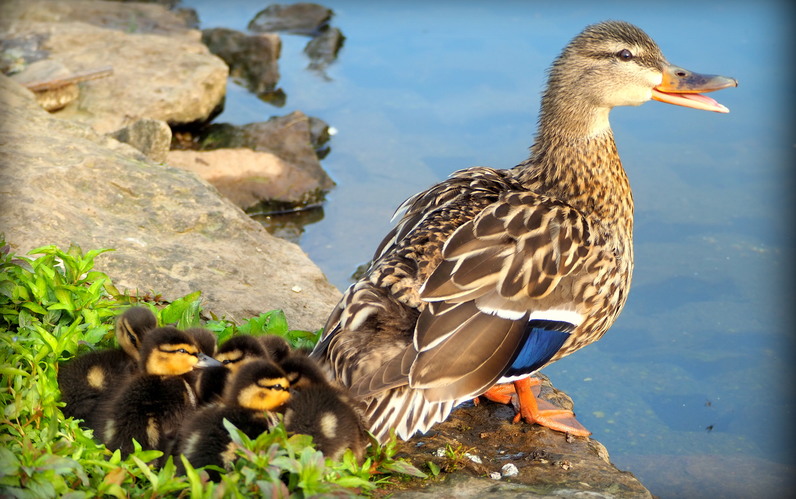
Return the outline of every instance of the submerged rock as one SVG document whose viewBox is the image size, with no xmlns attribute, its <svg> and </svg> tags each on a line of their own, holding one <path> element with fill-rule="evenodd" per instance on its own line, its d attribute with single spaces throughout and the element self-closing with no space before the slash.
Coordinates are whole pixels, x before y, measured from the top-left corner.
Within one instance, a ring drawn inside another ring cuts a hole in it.
<svg viewBox="0 0 796 499">
<path fill-rule="evenodd" d="M 279 80 L 278 60 L 281 52 L 281 40 L 278 34 L 270 33 L 265 33 L 250 35 L 226 28 L 213 28 L 202 31 L 202 41 L 207 45 L 211 52 L 225 61 L 229 67 L 231 77 L 258 96 L 265 96 L 274 91 Z"/>
<path fill-rule="evenodd" d="M 305 54 L 310 58 L 310 62 L 309 69 L 318 71 L 322 71 L 336 60 L 339 51 L 344 44 L 345 38 L 341 31 L 335 27 L 330 27 L 319 34 L 307 43 L 304 49 Z"/>
<path fill-rule="evenodd" d="M 319 32 L 326 27 L 333 14 L 332 10 L 317 4 L 305 2 L 301 2 L 293 4 L 273 4 L 258 12 L 248 25 L 248 29 L 255 32 L 286 32 L 311 36 Z"/>
</svg>

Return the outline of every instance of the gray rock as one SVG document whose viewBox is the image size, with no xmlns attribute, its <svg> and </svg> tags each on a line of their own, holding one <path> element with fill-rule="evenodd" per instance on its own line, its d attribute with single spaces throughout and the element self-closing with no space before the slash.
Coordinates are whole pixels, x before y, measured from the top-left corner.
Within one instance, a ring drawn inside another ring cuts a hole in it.
<svg viewBox="0 0 796 499">
<path fill-rule="evenodd" d="M 211 52 L 224 60 L 229 67 L 230 74 L 235 80 L 254 93 L 258 95 L 268 94 L 274 90 L 279 79 L 278 60 L 281 50 L 281 40 L 278 34 L 270 33 L 265 33 L 250 35 L 226 28 L 213 28 L 202 31 L 202 40 L 208 47 Z"/>
<path fill-rule="evenodd" d="M 248 25 L 248 29 L 255 32 L 277 32 L 281 31 L 299 34 L 313 35 L 326 27 L 333 14 L 332 10 L 314 3 L 299 2 L 294 4 L 273 4 L 258 12 Z"/>
<path fill-rule="evenodd" d="M 297 245 L 271 236 L 233 204 L 219 196 L 217 190 L 190 172 L 149 162 L 134 148 L 98 133 L 84 124 L 56 119 L 37 105 L 30 91 L 0 75 L 0 156 L 3 162 L 0 172 L 3 195 L 0 199 L 0 227 L 15 252 L 20 254 L 48 243 L 66 247 L 75 242 L 85 250 L 99 248 L 116 249 L 97 258 L 94 267 L 109 274 L 116 286 L 131 293 L 157 292 L 172 300 L 197 290 L 202 291 L 205 309 L 238 321 L 272 309 L 284 309 L 292 327 L 310 330 L 320 329 L 341 295 Z"/>
<path fill-rule="evenodd" d="M 282 207 L 299 207 L 315 203 L 324 196 L 318 179 L 271 153 L 242 148 L 230 149 L 224 148 L 207 151 L 177 150 L 169 152 L 167 161 L 170 165 L 192 171 L 215 186 L 222 194 L 242 209 L 248 210 L 264 203 L 276 204 Z"/>
<path fill-rule="evenodd" d="M 187 37 L 195 41 L 199 34 L 191 28 L 190 17 L 183 13 L 171 11 L 165 7 L 154 3 L 97 1 L 93 0 L 71 0 L 67 2 L 60 0 L 4 0 L 0 5 L 0 18 L 4 23 L 18 19 L 23 19 L 28 22 L 43 23 L 56 23 L 78 22 L 129 33 L 145 33 Z"/>
<path fill-rule="evenodd" d="M 143 118 L 130 125 L 111 133 L 110 136 L 121 142 L 126 143 L 139 150 L 148 158 L 152 161 L 159 163 L 165 162 L 170 148 L 172 136 L 172 132 L 169 126 L 165 122 L 158 120 Z"/>
<path fill-rule="evenodd" d="M 345 38 L 341 31 L 335 27 L 331 27 L 323 31 L 308 42 L 304 49 L 305 54 L 310 58 L 310 62 L 309 69 L 322 71 L 336 60 L 338 53 L 344 44 Z"/>
<path fill-rule="evenodd" d="M 199 38 L 199 32 L 192 31 L 196 36 L 167 36 L 152 34 L 133 34 L 77 22 L 44 23 L 40 22 L 18 21 L 10 23 L 2 36 L 7 40 L 38 40 L 41 44 L 39 51 L 45 52 L 48 58 L 57 61 L 73 72 L 111 66 L 114 74 L 105 78 L 81 83 L 79 99 L 55 113 L 59 117 L 91 124 L 96 130 L 105 133 L 117 130 L 141 118 L 159 119 L 173 125 L 207 121 L 221 107 L 225 93 L 228 68 L 222 60 L 211 54 Z"/>
<path fill-rule="evenodd" d="M 237 126 L 226 124 L 215 124 L 206 128 L 199 136 L 200 149 L 207 150 L 226 148 L 247 148 L 257 151 L 270 152 L 316 179 L 321 190 L 326 191 L 333 187 L 334 183 L 321 166 L 317 151 L 328 138 L 328 126 L 317 118 L 310 118 L 298 110 L 285 116 L 271 118 L 267 121 Z"/>
</svg>

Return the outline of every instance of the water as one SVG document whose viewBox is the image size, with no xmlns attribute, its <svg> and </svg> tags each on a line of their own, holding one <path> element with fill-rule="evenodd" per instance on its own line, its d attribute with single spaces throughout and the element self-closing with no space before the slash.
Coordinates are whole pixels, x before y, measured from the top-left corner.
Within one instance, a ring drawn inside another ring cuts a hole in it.
<svg viewBox="0 0 796 499">
<path fill-rule="evenodd" d="M 794 471 L 792 424 L 796 415 L 793 393 L 791 298 L 792 197 L 790 187 L 793 146 L 790 112 L 794 107 L 787 85 L 793 59 L 786 2 L 571 2 L 543 5 L 538 2 L 377 2 L 325 1 L 336 13 L 333 22 L 348 38 L 338 60 L 323 76 L 306 70 L 305 38 L 285 35 L 280 68 L 287 104 L 279 110 L 230 85 L 226 111 L 215 121 L 245 124 L 298 109 L 327 121 L 338 130 L 323 166 L 339 184 L 328 197 L 321 215 L 293 235 L 334 284 L 344 290 L 356 265 L 366 262 L 388 228 L 393 209 L 406 197 L 438 181 L 456 169 L 476 165 L 511 167 L 526 157 L 533 135 L 545 70 L 564 45 L 587 24 L 606 19 L 622 19 L 638 25 L 658 41 L 669 60 L 690 70 L 738 77 L 741 87 L 714 94 L 732 113 L 722 115 L 655 103 L 613 111 L 612 122 L 619 149 L 633 186 L 636 203 L 636 271 L 627 307 L 613 329 L 599 342 L 544 370 L 557 386 L 572 395 L 579 418 L 608 449 L 616 466 L 634 473 L 653 493 L 663 498 L 775 496 Z M 204 27 L 223 26 L 242 30 L 265 2 L 190 0 L 184 4 L 197 8 Z"/>
</svg>

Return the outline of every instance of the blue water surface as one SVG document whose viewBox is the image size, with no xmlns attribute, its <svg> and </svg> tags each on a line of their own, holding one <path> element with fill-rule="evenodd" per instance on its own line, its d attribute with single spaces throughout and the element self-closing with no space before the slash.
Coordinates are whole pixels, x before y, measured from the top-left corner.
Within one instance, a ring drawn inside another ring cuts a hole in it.
<svg viewBox="0 0 796 499">
<path fill-rule="evenodd" d="M 636 108 L 618 108 L 610 115 L 618 146 L 633 187 L 636 206 L 636 269 L 628 303 L 620 319 L 602 340 L 544 370 L 554 383 L 573 397 L 578 417 L 608 449 L 614 464 L 633 473 L 658 497 L 776 497 L 794 474 L 794 345 L 792 277 L 794 140 L 792 131 L 793 14 L 787 2 L 649 2 L 413 1 L 377 2 L 330 0 L 322 3 L 336 11 L 332 23 L 343 31 L 347 39 L 337 61 L 323 73 L 308 70 L 303 36 L 283 35 L 280 86 L 288 96 L 284 108 L 274 108 L 230 82 L 225 112 L 215 121 L 244 124 L 299 110 L 327 121 L 337 131 L 323 165 L 337 183 L 323 207 L 323 219 L 304 228 L 298 242 L 337 287 L 345 289 L 356 266 L 367 261 L 388 228 L 392 212 L 401 201 L 461 168 L 478 165 L 510 168 L 525 158 L 533 137 L 546 68 L 565 44 L 586 25 L 611 18 L 635 23 L 655 38 L 670 61 L 691 70 L 737 77 L 741 86 L 714 94 L 732 113 L 724 115 L 652 102 Z M 245 30 L 249 20 L 268 3 L 241 0 L 187 0 L 183 5 L 196 8 L 203 26 Z"/>
</svg>

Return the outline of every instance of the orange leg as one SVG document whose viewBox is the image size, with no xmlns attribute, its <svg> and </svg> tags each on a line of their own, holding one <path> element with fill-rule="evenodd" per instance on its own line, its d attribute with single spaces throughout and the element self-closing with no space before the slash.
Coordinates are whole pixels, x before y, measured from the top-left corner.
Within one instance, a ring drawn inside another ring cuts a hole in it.
<svg viewBox="0 0 796 499">
<path fill-rule="evenodd" d="M 541 382 L 538 378 L 527 377 L 516 381 L 512 384 L 495 385 L 482 395 L 495 402 L 504 403 L 515 402 L 515 410 L 518 404 L 519 409 L 514 418 L 515 423 L 522 419 L 531 424 L 536 423 L 558 431 L 569 433 L 578 436 L 587 436 L 591 433 L 576 420 L 572 411 L 557 408 L 553 405 L 541 399 L 537 399 Z M 540 409 L 540 405 L 545 408 Z"/>
</svg>

